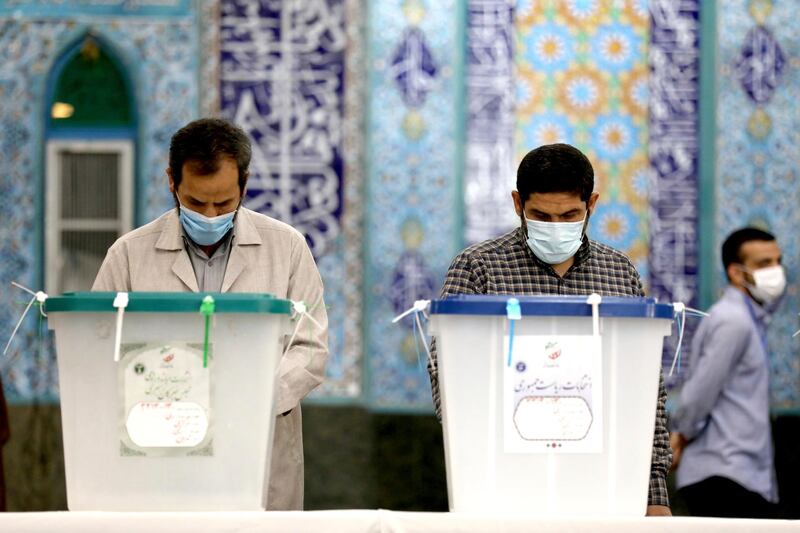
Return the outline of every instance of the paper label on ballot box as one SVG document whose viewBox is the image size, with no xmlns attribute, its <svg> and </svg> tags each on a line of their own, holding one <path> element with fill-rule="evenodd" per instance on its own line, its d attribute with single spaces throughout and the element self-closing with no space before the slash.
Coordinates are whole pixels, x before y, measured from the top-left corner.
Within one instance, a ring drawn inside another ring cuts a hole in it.
<svg viewBox="0 0 800 533">
<path fill-rule="evenodd" d="M 209 365 L 203 368 L 203 345 L 178 342 L 149 344 L 123 344 L 119 375 L 123 409 L 120 427 L 120 454 L 127 456 L 163 456 L 214 455 L 211 443 L 210 397 L 211 389 Z"/>
<path fill-rule="evenodd" d="M 515 335 L 513 339 L 512 359 L 508 365 L 509 337 L 504 338 L 504 382 L 503 402 L 504 452 L 511 453 L 601 453 L 603 430 L 602 365 L 601 336 L 553 335 Z"/>
<path fill-rule="evenodd" d="M 208 429 L 208 419 L 202 406 L 193 402 L 168 402 L 138 402 L 131 408 L 126 421 L 126 428 L 131 439 L 138 447 L 193 447 L 199 445 L 204 439 Z"/>
</svg>

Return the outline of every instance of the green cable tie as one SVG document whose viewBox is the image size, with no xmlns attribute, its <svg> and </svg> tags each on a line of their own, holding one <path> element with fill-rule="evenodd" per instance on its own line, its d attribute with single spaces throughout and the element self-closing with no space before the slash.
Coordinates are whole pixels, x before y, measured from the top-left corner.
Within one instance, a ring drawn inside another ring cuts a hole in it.
<svg viewBox="0 0 800 533">
<path fill-rule="evenodd" d="M 40 307 L 40 311 L 38 319 L 38 329 L 37 333 L 39 354 L 40 361 L 44 361 L 45 342 L 44 338 L 43 327 L 43 318 L 44 316 L 41 311 L 41 302 L 36 302 Z"/>
<path fill-rule="evenodd" d="M 210 320 L 215 310 L 215 303 L 212 295 L 208 295 L 203 298 L 200 308 L 200 312 L 205 318 L 204 344 L 203 355 L 203 368 L 207 368 L 209 346 L 209 342 Z"/>
</svg>

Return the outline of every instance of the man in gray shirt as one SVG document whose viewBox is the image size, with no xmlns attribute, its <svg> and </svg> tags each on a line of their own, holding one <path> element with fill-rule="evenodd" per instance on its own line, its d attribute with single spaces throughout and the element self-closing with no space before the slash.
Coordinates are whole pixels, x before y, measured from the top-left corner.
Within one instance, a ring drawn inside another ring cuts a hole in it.
<svg viewBox="0 0 800 533">
<path fill-rule="evenodd" d="M 677 485 L 692 515 L 704 516 L 764 518 L 772 516 L 777 499 L 769 409 L 769 368 L 766 329 L 770 316 L 786 285 L 780 249 L 773 235 L 754 228 L 745 228 L 732 233 L 722 246 L 722 257 L 729 284 L 722 296 L 699 326 L 692 343 L 692 365 L 680 394 L 679 405 L 672 419 L 670 441 L 673 451 L 673 467 L 677 466 Z"/>
</svg>

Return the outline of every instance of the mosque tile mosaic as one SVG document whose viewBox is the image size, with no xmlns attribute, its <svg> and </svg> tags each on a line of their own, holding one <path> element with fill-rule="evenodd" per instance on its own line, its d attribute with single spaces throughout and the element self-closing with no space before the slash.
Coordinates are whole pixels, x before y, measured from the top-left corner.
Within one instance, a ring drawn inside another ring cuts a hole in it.
<svg viewBox="0 0 800 533">
<path fill-rule="evenodd" d="M 344 239 L 342 260 L 339 265 L 340 271 L 339 283 L 343 296 L 342 304 L 345 310 L 342 354 L 351 354 L 348 371 L 343 362 L 339 367 L 343 373 L 350 372 L 350 378 L 346 382 L 345 391 L 347 396 L 360 398 L 363 390 L 363 308 L 364 304 L 363 291 L 364 262 L 363 255 L 364 215 L 365 160 L 364 137 L 366 114 L 365 105 L 367 91 L 364 41 L 366 33 L 364 7 L 361 0 L 345 0 L 345 16 L 348 41 L 345 58 L 345 80 L 343 134 L 345 186 L 342 231 Z M 326 394 L 328 385 L 323 384 L 320 395 Z"/>
<path fill-rule="evenodd" d="M 209 0 L 199 3 L 199 17 L 200 23 L 199 40 L 199 49 L 205 52 L 199 54 L 199 64 L 198 83 L 203 89 L 199 95 L 200 117 L 215 117 L 220 115 L 220 90 L 219 72 L 220 55 L 219 50 L 220 38 L 219 34 L 220 26 L 220 5 L 219 0 Z"/>
<path fill-rule="evenodd" d="M 637 178 L 643 191 L 649 186 L 649 293 L 661 301 L 682 302 L 690 306 L 698 306 L 698 204 L 699 200 L 698 175 L 699 63 L 700 3 L 696 0 L 650 0 L 651 22 L 649 61 L 649 136 L 648 151 L 652 180 L 649 173 L 643 170 Z M 665 368 L 669 368 L 676 350 L 677 334 L 665 340 Z M 682 375 L 665 373 L 668 386 L 678 383 Z M 696 321 L 690 320 L 685 338 L 690 339 Z M 684 356 L 690 356 L 687 342 L 683 349 Z"/>
<path fill-rule="evenodd" d="M 43 176 L 44 102 L 50 70 L 60 56 L 89 32 L 114 53 L 130 76 L 136 99 L 139 134 L 137 140 L 137 187 L 140 191 L 137 222 L 141 224 L 158 216 L 171 205 L 164 172 L 170 134 L 198 115 L 197 55 L 198 31 L 194 8 L 162 17 L 148 16 L 127 17 L 93 16 L 76 7 L 61 6 L 58 18 L 27 16 L 24 10 L 8 10 L 13 2 L 4 2 L 0 7 L 0 149 L 4 155 L 0 160 L 0 192 L 11 207 L 0 232 L 0 338 L 7 339 L 27 300 L 22 292 L 10 286 L 12 280 L 37 290 L 42 284 L 41 226 L 43 198 Z M 6 393 L 11 402 L 57 399 L 58 389 L 54 358 L 46 331 L 40 335 L 38 315 L 31 313 L 0 366 Z"/>
<path fill-rule="evenodd" d="M 516 86 L 516 153 L 518 161 L 529 150 L 542 144 L 564 142 L 575 145 L 587 153 L 595 168 L 596 188 L 602 194 L 588 232 L 593 238 L 619 248 L 631 258 L 645 281 L 648 277 L 648 181 L 649 163 L 646 150 L 648 126 L 648 50 L 650 18 L 647 1 L 593 2 L 519 0 L 516 6 L 515 40 Z"/>
<path fill-rule="evenodd" d="M 508 196 L 518 159 L 531 147 L 557 141 L 572 142 L 587 151 L 594 164 L 602 202 L 590 226 L 592 237 L 626 251 L 658 298 L 696 303 L 698 287 L 697 83 L 699 0 L 665 1 L 393 0 L 365 5 L 359 0 L 316 0 L 299 5 L 275 0 L 160 3 L 138 12 L 98 13 L 105 1 L 88 10 L 63 4 L 51 17 L 37 11 L 44 2 L 0 1 L 0 196 L 13 205 L 0 233 L 0 338 L 6 338 L 27 299 L 8 284 L 12 279 L 35 289 L 41 282 L 41 196 L 44 101 L 49 71 L 62 52 L 91 30 L 120 58 L 132 81 L 137 105 L 137 225 L 149 221 L 171 206 L 163 176 L 169 139 L 174 130 L 197 116 L 220 113 L 247 127 L 255 142 L 254 174 L 247 205 L 292 223 L 307 234 L 324 280 L 331 323 L 329 378 L 312 399 L 357 401 L 379 409 L 430 410 L 430 396 L 423 351 L 408 324 L 392 325 L 390 319 L 418 299 L 436 297 L 448 264 L 463 244 L 495 236 L 515 223 Z M 800 250 L 791 235 L 797 223 L 799 116 L 793 97 L 800 83 L 799 23 L 786 2 L 733 0 L 717 13 L 717 111 L 715 249 L 732 229 L 748 223 L 770 228 L 782 243 L 790 290 L 770 330 L 773 406 L 780 408 L 800 407 L 800 366 L 796 341 Z M 58 398 L 57 379 L 50 338 L 37 332 L 47 326 L 32 312 L 0 367 L 7 394 L 15 402 Z M 720 268 L 714 271 L 717 292 L 725 282 Z"/>
<path fill-rule="evenodd" d="M 223 115 L 241 125 L 252 138 L 254 153 L 247 195 L 247 206 L 287 222 L 305 234 L 315 256 L 320 258 L 339 234 L 342 205 L 341 119 L 343 112 L 344 51 L 346 43 L 342 1 L 302 3 L 260 2 L 226 0 L 221 3 L 221 105 Z"/>
<path fill-rule="evenodd" d="M 359 324 L 358 308 L 352 310 L 347 304 L 355 299 L 347 295 L 360 289 L 360 281 L 349 273 L 345 258 L 347 239 L 358 239 L 357 235 L 344 235 L 345 180 L 358 180 L 360 174 L 350 166 L 354 173 L 345 177 L 343 123 L 345 111 L 346 48 L 348 44 L 345 22 L 345 2 L 338 0 L 322 0 L 308 3 L 263 1 L 258 3 L 242 0 L 224 0 L 221 4 L 221 113 L 242 127 L 252 139 L 254 151 L 245 206 L 291 224 L 304 233 L 317 261 L 326 289 L 325 297 L 330 319 L 329 344 L 331 354 L 327 379 L 314 397 L 357 397 L 361 391 L 361 353 L 344 344 L 346 338 L 353 338 L 351 328 Z M 351 194 L 359 194 L 360 188 L 355 184 L 349 189 Z"/>
<path fill-rule="evenodd" d="M 515 188 L 514 150 L 513 146 L 514 128 L 514 12 L 515 0 L 469 0 L 467 7 L 466 109 L 467 115 L 466 160 L 464 184 L 465 230 L 466 243 L 474 243 L 501 235 L 519 223 L 512 208 L 510 192 Z"/>
<path fill-rule="evenodd" d="M 193 0 L 82 0 L 78 2 L 45 0 L 0 0 L 0 16 L 8 15 L 16 17 L 59 18 L 73 18 L 77 16 L 112 17 L 144 16 L 149 17 L 181 17 L 189 15 L 193 9 Z M 216 0 L 206 0 L 210 4 L 214 4 Z"/>
<path fill-rule="evenodd" d="M 796 96 L 800 90 L 800 23 L 793 3 L 764 0 L 730 0 L 723 9 L 717 9 L 717 86 L 716 121 L 717 141 L 715 193 L 716 251 L 730 232 L 745 225 L 764 227 L 775 234 L 782 249 L 788 280 L 788 292 L 769 329 L 772 405 L 776 408 L 800 408 L 800 344 L 791 334 L 799 328 L 800 295 L 797 287 L 800 264 L 800 248 L 795 237 L 800 218 L 796 205 L 800 186 L 798 175 L 800 156 L 796 148 L 800 142 L 800 114 Z M 717 295 L 726 283 L 722 267 L 714 269 Z"/>
<path fill-rule="evenodd" d="M 367 402 L 377 408 L 431 409 L 430 388 L 422 349 L 416 344 L 410 322 L 391 324 L 392 316 L 410 307 L 415 300 L 436 297 L 445 272 L 459 245 L 462 229 L 458 224 L 462 202 L 459 170 L 462 147 L 459 132 L 463 122 L 459 91 L 462 57 L 460 38 L 462 1 L 390 0 L 371 4 L 368 17 L 367 57 L 369 88 L 367 139 L 368 160 L 365 226 L 370 229 L 365 236 L 365 348 L 367 360 Z"/>
</svg>

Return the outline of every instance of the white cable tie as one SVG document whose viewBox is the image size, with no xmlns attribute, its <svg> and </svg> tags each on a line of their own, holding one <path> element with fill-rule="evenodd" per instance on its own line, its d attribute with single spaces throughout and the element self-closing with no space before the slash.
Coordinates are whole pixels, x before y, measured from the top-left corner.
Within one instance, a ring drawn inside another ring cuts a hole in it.
<svg viewBox="0 0 800 533">
<path fill-rule="evenodd" d="M 44 305 L 48 297 L 48 295 L 42 291 L 37 291 L 35 294 L 35 298 L 39 304 L 39 310 L 42 317 L 47 318 L 47 314 L 44 311 Z"/>
<path fill-rule="evenodd" d="M 703 311 L 686 306 L 685 311 L 690 314 L 698 315 L 704 317 L 708 317 L 709 315 L 708 313 Z M 684 304 L 679 304 L 682 305 Z"/>
<path fill-rule="evenodd" d="M 124 312 L 129 302 L 129 297 L 127 292 L 118 292 L 113 302 L 113 307 L 117 308 L 117 310 L 115 344 L 114 355 L 114 362 L 119 362 L 120 358 L 121 338 Z"/>
<path fill-rule="evenodd" d="M 708 313 L 687 306 L 681 302 L 673 302 L 673 307 L 675 319 L 679 321 L 679 337 L 675 353 L 672 364 L 670 368 L 669 376 L 671 377 L 675 370 L 678 361 L 682 353 L 682 344 L 686 327 L 686 318 L 687 314 L 693 316 L 705 317 L 709 316 Z"/>
<path fill-rule="evenodd" d="M 587 299 L 587 304 L 592 305 L 598 305 L 602 302 L 602 298 L 599 294 L 595 293 L 590 294 Z"/>
<path fill-rule="evenodd" d="M 322 329 L 322 327 L 320 324 L 310 313 L 306 312 L 304 315 L 304 316 L 319 328 Z"/>
<path fill-rule="evenodd" d="M 300 328 L 303 318 L 307 318 L 309 320 L 319 328 L 322 329 L 322 327 L 318 321 L 309 313 L 306 304 L 302 301 L 292 301 L 292 307 L 296 317 L 298 317 L 294 330 L 284 351 L 284 355 L 288 351 L 295 339 Z"/>
<path fill-rule="evenodd" d="M 433 368 L 433 360 L 432 356 L 423 328 L 421 321 L 419 317 L 419 311 L 414 314 L 416 325 L 419 330 L 419 335 L 421 339 L 423 346 L 425 349 L 428 360 L 428 364 Z"/>
<path fill-rule="evenodd" d="M 292 301 L 292 304 L 293 310 L 297 315 L 301 315 L 306 313 L 307 311 L 307 307 L 304 302 L 300 301 Z"/>
<path fill-rule="evenodd" d="M 430 300 L 418 300 L 414 302 L 412 307 L 394 318 L 391 323 L 396 323 L 412 313 L 417 313 L 422 312 L 427 318 L 427 314 L 425 314 L 430 304 Z"/>
<path fill-rule="evenodd" d="M 16 282 L 12 281 L 11 285 L 16 287 L 26 292 L 32 296 L 36 296 L 36 293 L 30 289 L 27 288 Z"/>
<path fill-rule="evenodd" d="M 40 303 L 40 312 L 41 316 L 46 318 L 46 315 L 43 310 L 43 305 L 47 298 L 47 294 L 42 291 L 35 292 L 27 288 L 16 282 L 12 281 L 11 285 L 24 291 L 32 296 L 31 300 L 28 303 L 13 330 L 4 349 L 3 354 L 5 356 L 12 342 L 34 302 Z"/>
<path fill-rule="evenodd" d="M 296 313 L 295 316 L 302 315 L 304 316 L 319 328 L 323 329 L 321 325 L 313 316 L 310 312 L 306 304 L 302 301 L 294 302 L 293 300 L 293 309 Z M 298 325 L 300 320 L 298 319 Z"/>
<path fill-rule="evenodd" d="M 28 303 L 20 318 L 12 332 L 12 333 L 4 349 L 3 354 L 5 356 L 13 340 L 21 325 L 29 310 L 33 304 L 36 299 L 34 295 Z"/>
<path fill-rule="evenodd" d="M 602 297 L 596 293 L 592 293 L 587 299 L 586 303 L 592 307 L 592 313 L 593 335 L 598 336 L 600 335 L 599 318 L 599 306 L 602 301 Z"/>
<path fill-rule="evenodd" d="M 425 349 L 429 364 L 433 367 L 433 358 L 425 336 L 421 321 L 419 317 L 420 314 L 427 319 L 428 318 L 427 311 L 431 302 L 430 300 L 416 300 L 411 308 L 396 316 L 392 321 L 393 324 L 398 322 L 408 316 L 413 314 L 414 323 L 412 335 L 416 335 L 416 330 L 419 329 L 419 336 Z"/>
<path fill-rule="evenodd" d="M 302 322 L 303 318 L 307 316 L 306 312 L 298 315 L 299 317 L 292 334 L 284 350 L 284 354 L 287 353 L 295 339 L 299 330 L 300 325 Z"/>
<path fill-rule="evenodd" d="M 673 309 L 677 320 L 679 320 L 679 336 L 675 353 L 670 369 L 669 377 L 672 377 L 681 353 L 683 339 L 685 331 L 686 307 L 682 302 L 673 303 Z"/>
</svg>

